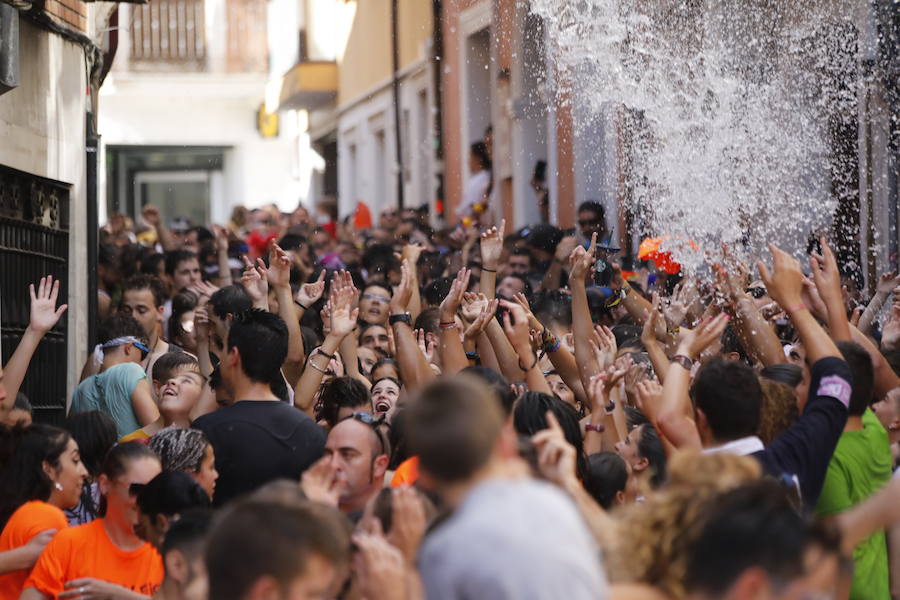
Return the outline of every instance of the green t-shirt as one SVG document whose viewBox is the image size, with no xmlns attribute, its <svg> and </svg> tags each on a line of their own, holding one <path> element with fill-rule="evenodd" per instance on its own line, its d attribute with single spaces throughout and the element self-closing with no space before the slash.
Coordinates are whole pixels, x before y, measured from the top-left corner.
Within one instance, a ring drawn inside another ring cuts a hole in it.
<svg viewBox="0 0 900 600">
<path fill-rule="evenodd" d="M 867 409 L 862 417 L 863 429 L 856 431 L 847 431 L 842 434 L 829 464 L 823 488 L 816 507 L 816 514 L 825 517 L 844 512 L 868 498 L 889 482 L 892 474 L 892 457 L 887 433 L 872 411 Z M 854 550 L 854 574 L 850 596 L 851 600 L 890 599 L 888 559 L 885 535 L 883 529 L 861 542 Z"/>
</svg>

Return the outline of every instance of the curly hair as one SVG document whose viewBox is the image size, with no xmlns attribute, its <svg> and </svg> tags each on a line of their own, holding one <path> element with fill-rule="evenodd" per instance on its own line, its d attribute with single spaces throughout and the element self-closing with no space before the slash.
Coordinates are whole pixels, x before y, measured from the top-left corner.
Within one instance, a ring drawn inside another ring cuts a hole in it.
<svg viewBox="0 0 900 600">
<path fill-rule="evenodd" d="M 643 502 L 623 509 L 618 529 L 616 552 L 605 553 L 611 562 L 610 569 L 611 578 L 620 582 L 644 583 L 655 587 L 674 599 L 684 598 L 685 592 L 683 583 L 687 567 L 687 549 L 700 532 L 710 502 L 719 494 L 759 478 L 761 474 L 759 463 L 751 458 L 722 453 L 710 454 L 698 454 L 683 452 L 673 456 L 668 466 L 668 481 L 666 486 Z"/>
<path fill-rule="evenodd" d="M 199 472 L 209 441 L 203 432 L 195 429 L 185 429 L 171 426 L 161 430 L 150 438 L 148 445 L 160 458 L 164 471 L 180 471 Z"/>
<path fill-rule="evenodd" d="M 763 393 L 760 414 L 760 421 L 758 431 L 758 435 L 765 444 L 769 444 L 783 432 L 789 428 L 799 417 L 799 410 L 793 388 L 785 384 L 767 379 L 760 380 Z"/>
</svg>

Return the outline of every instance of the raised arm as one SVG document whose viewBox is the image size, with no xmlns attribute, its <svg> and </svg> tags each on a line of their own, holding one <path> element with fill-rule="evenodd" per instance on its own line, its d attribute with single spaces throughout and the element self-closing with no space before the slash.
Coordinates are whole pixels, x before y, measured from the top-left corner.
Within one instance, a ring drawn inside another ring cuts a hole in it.
<svg viewBox="0 0 900 600">
<path fill-rule="evenodd" d="M 840 358 L 841 355 L 832 339 L 819 324 L 802 300 L 803 276 L 797 260 L 773 245 L 768 245 L 773 257 L 773 271 L 771 272 L 762 262 L 758 262 L 757 267 L 770 296 L 783 308 L 790 318 L 806 351 L 810 364 L 814 364 L 823 358 L 832 357 Z"/>
<path fill-rule="evenodd" d="M 689 396 L 689 391 L 691 368 L 704 350 L 721 337 L 730 318 L 725 314 L 721 314 L 713 319 L 704 321 L 693 330 L 683 330 L 676 353 L 666 375 L 658 420 L 660 431 L 675 447 L 699 449 L 701 442 L 693 417 L 693 411 Z"/>
<path fill-rule="evenodd" d="M 786 359 L 780 342 L 774 330 L 764 318 L 751 297 L 745 290 L 746 280 L 739 274 L 743 272 L 743 265 L 738 265 L 733 260 L 728 270 L 720 266 L 717 270 L 717 279 L 730 300 L 734 316 L 733 327 L 740 341 L 752 359 L 766 366 L 783 363 Z M 726 255 L 726 260 L 731 257 Z"/>
<path fill-rule="evenodd" d="M 573 355 L 561 342 L 532 312 L 528 301 L 524 294 L 518 292 L 513 299 L 519 304 L 526 313 L 531 328 L 540 334 L 543 350 L 555 369 L 566 385 L 570 387 L 578 401 L 587 404 L 587 394 L 581 381 L 577 363 Z"/>
<path fill-rule="evenodd" d="M 351 310 L 352 301 L 351 290 L 345 287 L 342 291 L 332 290 L 330 301 L 331 305 L 330 317 L 331 327 L 322 345 L 310 354 L 307 360 L 306 366 L 295 389 L 295 406 L 310 415 L 314 413 L 314 398 L 320 384 L 344 337 L 351 334 L 355 327 L 359 311 L 358 307 Z"/>
<path fill-rule="evenodd" d="M 67 309 L 66 303 L 56 308 L 60 283 L 51 276 L 42 277 L 36 293 L 33 283 L 28 286 L 31 298 L 31 306 L 29 323 L 15 351 L 3 369 L 2 384 L 7 396 L 0 405 L 0 414 L 6 414 L 11 409 L 28 369 L 31 360 L 41 340 L 57 323 Z"/>
<path fill-rule="evenodd" d="M 482 272 L 480 282 L 480 286 L 481 292 L 489 299 L 495 298 L 497 271 L 503 248 L 503 243 L 505 231 L 505 220 L 501 220 L 500 226 L 491 228 L 487 230 L 481 235 Z"/>
<path fill-rule="evenodd" d="M 554 256 L 546 273 L 545 273 L 541 283 L 541 290 L 554 290 L 559 289 L 562 285 L 562 275 L 564 271 L 568 260 L 575 247 L 578 246 L 578 238 L 574 236 L 566 236 L 558 243 L 554 252 Z"/>
<path fill-rule="evenodd" d="M 570 272 L 569 286 L 572 294 L 572 326 L 575 358 L 579 368 L 580 377 L 585 391 L 590 385 L 591 378 L 599 374 L 605 366 L 598 363 L 590 345 L 593 326 L 586 293 L 585 276 L 593 267 L 595 261 L 596 233 L 592 238 L 590 247 L 586 250 L 581 246 L 576 247 L 569 258 Z"/>
<path fill-rule="evenodd" d="M 840 274 L 836 259 L 825 239 L 821 237 L 820 242 L 822 250 L 822 256 L 814 254 L 810 255 L 810 265 L 812 277 L 820 296 L 825 304 L 828 315 L 828 327 L 831 338 L 836 341 L 851 341 L 850 327 L 843 299 Z"/>
<path fill-rule="evenodd" d="M 525 380 L 528 386 L 529 390 L 544 393 L 552 396 L 553 392 L 546 380 L 540 367 L 538 356 L 534 351 L 529 333 L 529 323 L 524 309 L 517 303 L 501 300 L 499 304 L 509 310 L 504 314 L 504 330 L 518 357 L 518 365 L 525 373 Z"/>
<path fill-rule="evenodd" d="M 258 269 L 266 275 L 268 283 L 274 290 L 278 305 L 278 314 L 285 321 L 288 332 L 288 353 L 283 366 L 290 385 L 296 385 L 302 372 L 305 356 L 299 320 L 293 298 L 290 281 L 291 258 L 286 252 L 273 242 L 270 246 L 268 269 L 260 258 Z"/>
<path fill-rule="evenodd" d="M 468 285 L 471 273 L 470 269 L 461 269 L 453 282 L 449 292 L 440 305 L 439 332 L 439 350 L 444 375 L 452 375 L 468 366 L 468 360 L 461 340 L 456 319 L 456 314 Z"/>
<path fill-rule="evenodd" d="M 860 317 L 857 327 L 863 334 L 869 335 L 873 323 L 881 311 L 885 303 L 890 296 L 894 289 L 900 286 L 900 276 L 895 270 L 881 275 L 876 287 L 876 292 Z"/>
<path fill-rule="evenodd" d="M 157 207 L 150 205 L 145 205 L 142 211 L 142 215 L 145 221 L 149 225 L 155 229 L 160 244 L 165 252 L 170 252 L 179 249 L 179 245 L 174 238 L 171 232 L 164 224 Z"/>
<path fill-rule="evenodd" d="M 659 322 L 662 317 L 658 311 L 654 309 L 650 313 L 649 317 L 645 322 L 642 329 L 641 340 L 649 356 L 655 372 L 660 382 L 664 383 L 669 367 L 669 361 L 663 346 L 656 337 L 656 332 Z M 654 292 L 654 306 L 658 306 L 658 295 Z"/>
<path fill-rule="evenodd" d="M 401 282 L 391 298 L 389 309 L 390 315 L 390 326 L 393 333 L 396 346 L 396 359 L 405 385 L 409 390 L 416 389 L 434 376 L 425 357 L 420 351 L 412 326 L 412 318 L 408 311 L 408 305 L 412 295 L 410 265 L 408 260 L 402 260 L 401 265 Z"/>
<path fill-rule="evenodd" d="M 418 279 L 418 271 L 417 266 L 419 258 L 424 249 L 421 245 L 415 244 L 406 244 L 402 250 L 401 260 L 405 259 L 408 263 L 411 295 L 407 307 L 409 313 L 413 322 L 415 322 L 421 312 L 422 303 L 420 293 L 420 287 Z"/>
<path fill-rule="evenodd" d="M 218 225 L 214 226 L 215 244 L 217 254 L 218 272 L 217 283 L 219 287 L 223 287 L 233 284 L 228 252 L 229 246 L 228 231 L 224 228 Z"/>
<path fill-rule="evenodd" d="M 242 274 L 241 283 L 247 292 L 251 299 L 253 308 L 257 308 L 265 311 L 269 311 L 268 296 L 268 282 L 266 277 L 250 260 L 246 255 L 243 258 L 245 268 Z"/>
</svg>

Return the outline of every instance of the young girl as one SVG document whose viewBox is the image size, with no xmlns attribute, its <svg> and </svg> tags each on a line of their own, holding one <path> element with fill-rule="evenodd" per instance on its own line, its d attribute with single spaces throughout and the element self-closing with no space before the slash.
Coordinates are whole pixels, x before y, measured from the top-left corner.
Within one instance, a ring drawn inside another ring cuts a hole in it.
<svg viewBox="0 0 900 600">
<path fill-rule="evenodd" d="M 160 557 L 154 548 L 136 535 L 134 529 L 138 521 L 135 484 L 146 484 L 161 471 L 160 461 L 152 451 L 139 441 L 115 445 L 107 455 L 99 480 L 100 490 L 105 504 L 102 517 L 84 525 L 69 528 L 57 534 L 42 554 L 24 585 L 24 590 L 20 598 L 24 600 L 43 600 L 56 597 L 64 592 L 75 592 L 74 598 L 88 598 L 131 599 L 153 594 L 163 580 L 163 566 Z"/>
<path fill-rule="evenodd" d="M 17 598 L 40 552 L 55 532 L 66 528 L 68 524 L 63 509 L 71 508 L 78 504 L 87 470 L 80 460 L 78 445 L 65 430 L 45 425 L 37 424 L 11 432 L 18 437 L 10 463 L 0 477 L 0 488 L 3 492 L 0 504 L 0 568 L 0 598 Z"/>
</svg>

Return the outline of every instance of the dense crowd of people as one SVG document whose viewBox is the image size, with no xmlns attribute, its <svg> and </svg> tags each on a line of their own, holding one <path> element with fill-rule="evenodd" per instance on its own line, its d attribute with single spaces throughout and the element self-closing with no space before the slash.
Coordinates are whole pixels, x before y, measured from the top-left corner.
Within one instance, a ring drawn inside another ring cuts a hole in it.
<svg viewBox="0 0 900 600">
<path fill-rule="evenodd" d="M 588 201 L 577 208 L 577 228 L 565 231 L 546 223 L 507 233 L 505 224 L 432 229 L 425 210 L 386 208 L 373 224 L 337 219 L 333 208 L 283 214 L 273 208 L 236 209 L 228 225 L 207 227 L 166 220 L 150 205 L 136 221 L 116 214 L 102 230 L 98 272 L 99 341 L 83 366 L 63 427 L 31 422 L 31 404 L 19 391 L 39 343 L 68 309 L 59 303 L 59 282 L 48 276 L 25 291 L 31 295 L 30 324 L 2 371 L 0 416 L 0 597 L 27 600 L 141 598 L 235 600 L 338 598 L 355 599 L 621 599 L 900 598 L 900 391 L 900 276 L 885 273 L 868 300 L 852 285 L 823 237 L 803 264 L 775 246 L 751 268 L 725 249 L 710 257 L 709 277 L 667 273 L 648 262 L 625 260 L 610 245 L 603 205 Z"/>
</svg>

